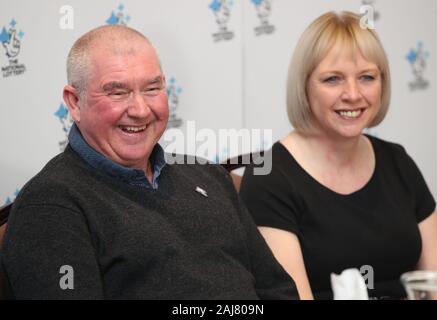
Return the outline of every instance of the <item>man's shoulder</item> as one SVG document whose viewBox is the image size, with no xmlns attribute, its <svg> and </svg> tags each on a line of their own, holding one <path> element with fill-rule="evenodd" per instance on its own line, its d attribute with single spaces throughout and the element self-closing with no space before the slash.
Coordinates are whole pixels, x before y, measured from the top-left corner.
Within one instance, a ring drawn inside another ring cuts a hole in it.
<svg viewBox="0 0 437 320">
<path fill-rule="evenodd" d="M 68 149 L 67 150 L 62 153 L 55 156 L 32 178 L 25 184 L 16 200 L 16 205 L 41 202 L 46 203 L 56 198 L 56 195 L 67 193 L 73 184 L 79 184 L 85 182 L 79 177 L 80 175 L 81 167 L 77 165 L 76 161 L 77 161 Z"/>
<path fill-rule="evenodd" d="M 55 182 L 61 182 L 66 179 L 70 177 L 72 179 L 77 180 L 76 175 L 84 168 L 80 164 L 80 159 L 74 155 L 74 151 L 70 149 L 66 149 L 65 151 L 57 155 L 50 160 L 32 180 L 34 181 L 47 180 L 52 180 Z"/>
</svg>

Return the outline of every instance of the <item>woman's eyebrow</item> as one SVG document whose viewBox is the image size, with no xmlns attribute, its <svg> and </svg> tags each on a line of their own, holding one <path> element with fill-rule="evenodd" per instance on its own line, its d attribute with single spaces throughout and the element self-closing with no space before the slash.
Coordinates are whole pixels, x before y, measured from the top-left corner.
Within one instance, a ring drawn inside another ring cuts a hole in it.
<svg viewBox="0 0 437 320">
<path fill-rule="evenodd" d="M 359 73 L 377 72 L 379 72 L 379 69 L 377 68 L 367 68 L 363 70 Z"/>
</svg>

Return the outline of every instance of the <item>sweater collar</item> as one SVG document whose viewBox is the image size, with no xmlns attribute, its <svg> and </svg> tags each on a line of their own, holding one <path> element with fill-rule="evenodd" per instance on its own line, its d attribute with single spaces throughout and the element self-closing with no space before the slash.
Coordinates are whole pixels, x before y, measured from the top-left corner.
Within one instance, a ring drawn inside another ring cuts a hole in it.
<svg viewBox="0 0 437 320">
<path fill-rule="evenodd" d="M 105 174 L 123 181 L 124 182 L 131 185 L 144 187 L 158 189 L 158 178 L 160 175 L 162 170 L 166 164 L 163 149 L 159 144 L 156 144 L 150 156 L 150 160 L 153 165 L 153 169 L 152 184 L 150 184 L 143 170 L 139 169 L 128 168 L 114 162 L 95 150 L 86 142 L 76 124 L 73 125 L 69 134 L 69 144 L 76 153 L 92 167 Z"/>
</svg>

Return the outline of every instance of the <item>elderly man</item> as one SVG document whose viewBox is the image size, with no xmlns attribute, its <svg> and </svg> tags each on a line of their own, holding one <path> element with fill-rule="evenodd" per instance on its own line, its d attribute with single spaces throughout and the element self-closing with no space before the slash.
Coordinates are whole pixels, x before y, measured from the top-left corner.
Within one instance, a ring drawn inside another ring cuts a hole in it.
<svg viewBox="0 0 437 320">
<path fill-rule="evenodd" d="M 168 108 L 164 77 L 157 54 L 148 40 L 136 30 L 120 26 L 103 26 L 88 32 L 76 42 L 69 53 L 67 65 L 68 84 L 64 89 L 64 99 L 75 122 L 69 137 L 69 144 L 64 152 L 53 159 L 23 189 L 14 204 L 5 238 L 2 259 L 11 292 L 14 298 L 83 299 L 287 299 L 296 297 L 294 282 L 276 261 L 238 197 L 228 176 L 219 166 L 212 165 L 166 164 L 163 151 L 157 142 L 165 130 L 168 118 Z"/>
</svg>

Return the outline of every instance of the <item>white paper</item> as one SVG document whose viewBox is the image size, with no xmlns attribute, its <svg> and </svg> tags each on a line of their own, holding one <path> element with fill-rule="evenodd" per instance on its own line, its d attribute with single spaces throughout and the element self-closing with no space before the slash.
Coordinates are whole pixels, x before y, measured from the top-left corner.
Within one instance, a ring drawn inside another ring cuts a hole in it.
<svg viewBox="0 0 437 320">
<path fill-rule="evenodd" d="M 339 275 L 331 273 L 331 284 L 334 295 L 334 300 L 369 300 L 366 284 L 364 279 L 358 269 L 346 269 Z"/>
</svg>

